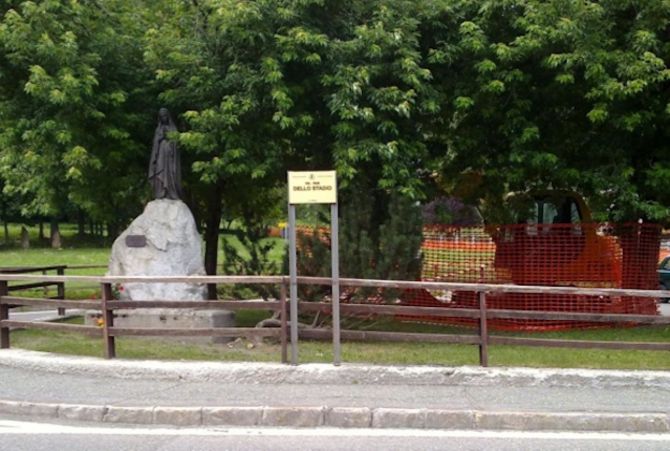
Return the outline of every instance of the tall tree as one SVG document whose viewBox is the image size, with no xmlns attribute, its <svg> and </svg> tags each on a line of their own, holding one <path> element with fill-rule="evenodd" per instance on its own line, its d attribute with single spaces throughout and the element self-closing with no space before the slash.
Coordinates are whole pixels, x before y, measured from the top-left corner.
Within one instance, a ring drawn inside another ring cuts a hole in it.
<svg viewBox="0 0 670 451">
<path fill-rule="evenodd" d="M 5 181 L 5 192 L 24 194 L 30 201 L 22 206 L 24 215 L 62 216 L 70 204 L 76 205 L 98 221 L 122 224 L 133 212 L 133 207 L 141 195 L 144 176 L 144 161 L 152 125 L 147 110 L 150 74 L 142 63 L 142 50 L 138 43 L 143 31 L 134 11 L 129 9 L 127 2 L 115 0 L 94 5 L 74 1 L 10 2 L 0 22 L 0 108 L 0 163 Z"/>
<path fill-rule="evenodd" d="M 201 188 L 195 188 L 202 196 L 205 207 L 206 237 L 205 267 L 210 275 L 216 272 L 219 226 L 224 199 L 244 199 L 263 189 L 272 188 L 284 178 L 282 168 L 296 153 L 291 137 L 302 133 L 311 123 L 309 116 L 289 114 L 293 104 L 281 65 L 277 34 L 281 24 L 292 20 L 295 9 L 269 1 L 250 2 L 205 0 L 196 2 L 172 2 L 160 14 L 160 24 L 148 31 L 146 60 L 155 69 L 158 81 L 164 88 L 161 98 L 171 108 L 180 112 L 188 127 L 180 136 L 180 141 Z"/>
</svg>

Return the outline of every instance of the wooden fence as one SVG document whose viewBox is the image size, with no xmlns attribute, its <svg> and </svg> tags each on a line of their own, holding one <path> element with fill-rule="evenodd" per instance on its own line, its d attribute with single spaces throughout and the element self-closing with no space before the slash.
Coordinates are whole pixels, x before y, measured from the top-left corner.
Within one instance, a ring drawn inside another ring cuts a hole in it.
<svg viewBox="0 0 670 451">
<path fill-rule="evenodd" d="M 28 290 L 38 288 L 45 288 L 45 294 L 49 287 L 54 286 L 56 287 L 57 294 L 47 299 L 57 299 L 61 300 L 65 299 L 65 282 L 59 282 L 41 281 L 25 284 L 15 285 L 8 287 L 8 292 Z M 0 268 L 0 274 L 22 274 L 39 273 L 46 275 L 51 271 L 55 271 L 57 275 L 64 275 L 67 265 L 53 265 L 51 266 L 25 267 L 4 267 Z M 58 307 L 58 314 L 62 316 L 66 313 L 64 308 Z"/>
<path fill-rule="evenodd" d="M 287 363 L 288 322 L 286 293 L 290 278 L 286 276 L 271 276 L 113 277 L 20 274 L 0 273 L 0 348 L 10 347 L 10 328 L 31 328 L 80 333 L 103 338 L 105 358 L 116 357 L 115 338 L 124 336 L 213 337 L 275 337 L 281 341 L 281 361 Z M 392 305 L 340 304 L 341 315 L 389 315 L 474 318 L 478 320 L 479 326 L 474 334 L 454 334 L 388 332 L 376 331 L 342 330 L 341 338 L 348 340 L 402 341 L 469 344 L 479 346 L 480 365 L 488 366 L 488 345 L 512 345 L 583 348 L 628 349 L 670 351 L 670 342 L 636 342 L 546 339 L 489 335 L 487 321 L 494 318 L 578 321 L 670 325 L 670 317 L 649 315 L 609 314 L 487 309 L 486 299 L 487 293 L 511 293 L 562 294 L 594 296 L 629 296 L 653 298 L 670 298 L 670 291 L 623 289 L 611 289 L 430 282 L 367 280 L 341 278 L 340 285 L 350 287 L 473 291 L 478 294 L 479 308 L 473 309 Z M 114 326 L 114 311 L 118 309 L 134 309 L 139 308 L 214 309 L 236 310 L 255 309 L 280 312 L 280 328 L 205 328 L 187 329 L 165 328 L 123 328 Z M 224 284 L 272 284 L 280 286 L 280 299 L 276 301 L 125 301 L 113 299 L 112 285 L 126 283 L 165 283 Z M 102 327 L 58 323 L 9 320 L 9 309 L 17 306 L 36 306 L 48 308 L 98 310 L 102 312 Z M 83 301 L 77 300 L 17 297 L 9 294 L 19 286 L 24 288 L 41 284 L 60 284 L 64 287 L 67 282 L 88 282 L 98 284 L 102 294 L 101 299 Z M 298 310 L 302 313 L 322 312 L 331 314 L 332 304 L 325 302 L 298 302 Z M 315 339 L 332 339 L 332 330 L 301 327 L 298 338 Z M 298 284 L 332 285 L 332 278 L 298 277 Z M 14 284 L 32 280 L 33 284 Z"/>
</svg>

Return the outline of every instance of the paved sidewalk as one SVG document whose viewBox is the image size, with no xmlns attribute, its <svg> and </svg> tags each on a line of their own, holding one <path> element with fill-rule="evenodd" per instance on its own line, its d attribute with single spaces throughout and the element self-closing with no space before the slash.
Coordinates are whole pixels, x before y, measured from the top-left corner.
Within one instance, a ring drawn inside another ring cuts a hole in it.
<svg viewBox="0 0 670 451">
<path fill-rule="evenodd" d="M 551 370 L 508 368 L 451 367 L 391 367 L 346 364 L 338 368 L 324 363 L 295 366 L 265 363 L 171 362 L 116 360 L 62 356 L 12 349 L 0 351 L 0 414 L 118 423 L 163 424 L 181 426 L 213 425 L 260 426 L 302 426 L 549 430 L 582 430 L 670 433 L 670 372 L 575 370 Z"/>
</svg>

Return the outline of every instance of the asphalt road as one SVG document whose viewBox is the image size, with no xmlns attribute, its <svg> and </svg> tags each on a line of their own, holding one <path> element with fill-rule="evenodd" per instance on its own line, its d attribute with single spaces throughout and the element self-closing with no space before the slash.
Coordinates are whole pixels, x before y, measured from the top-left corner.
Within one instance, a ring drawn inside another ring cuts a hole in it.
<svg viewBox="0 0 670 451">
<path fill-rule="evenodd" d="M 466 450 L 494 449 L 499 450 L 601 450 L 605 451 L 666 450 L 670 448 L 670 434 L 571 433 L 498 431 L 453 431 L 397 429 L 387 430 L 356 429 L 226 428 L 152 428 L 102 427 L 74 424 L 38 423 L 2 420 L 0 424 L 0 449 L 29 451 L 63 449 L 74 451 L 95 449 L 99 451 L 109 450 L 158 451 L 197 450 L 254 450 L 293 451 L 297 449 L 365 451 L 397 449 L 422 451 L 451 449 Z"/>
</svg>

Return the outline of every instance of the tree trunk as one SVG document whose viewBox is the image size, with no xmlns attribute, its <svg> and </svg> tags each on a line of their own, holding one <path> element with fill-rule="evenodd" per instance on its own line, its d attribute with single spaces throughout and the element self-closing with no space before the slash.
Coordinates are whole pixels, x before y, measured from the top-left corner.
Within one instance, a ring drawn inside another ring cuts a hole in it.
<svg viewBox="0 0 670 451">
<path fill-rule="evenodd" d="M 39 240 L 40 242 L 45 240 L 44 231 L 44 225 L 42 221 L 40 219 L 39 226 Z"/>
<path fill-rule="evenodd" d="M 27 230 L 25 226 L 22 226 L 21 229 L 20 239 L 21 243 L 21 248 L 23 249 L 27 249 L 30 247 L 29 236 L 28 230 Z"/>
<path fill-rule="evenodd" d="M 57 220 L 52 219 L 50 223 L 50 227 L 51 247 L 57 249 L 62 247 L 61 237 Z"/>
<path fill-rule="evenodd" d="M 217 271 L 218 244 L 219 232 L 222 209 L 221 189 L 217 185 L 211 192 L 207 199 L 207 210 L 205 213 L 206 224 L 205 235 L 205 270 L 208 275 L 216 275 Z M 217 299 L 216 288 L 216 284 L 208 284 L 208 299 Z"/>
<path fill-rule="evenodd" d="M 107 233 L 110 240 L 111 241 L 113 241 L 118 235 L 119 226 L 117 222 L 110 222 L 108 223 L 107 224 Z"/>
<path fill-rule="evenodd" d="M 189 202 L 184 201 L 190 209 L 194 219 L 198 233 L 203 233 L 202 216 L 202 212 L 199 203 L 195 200 L 195 195 L 191 194 L 190 199 L 189 197 Z"/>
<path fill-rule="evenodd" d="M 84 212 L 80 209 L 78 212 L 78 236 L 81 238 L 85 236 L 85 230 L 86 220 Z"/>
<path fill-rule="evenodd" d="M 5 243 L 9 243 L 9 232 L 8 223 L 5 219 L 4 224 L 4 239 Z"/>
</svg>

